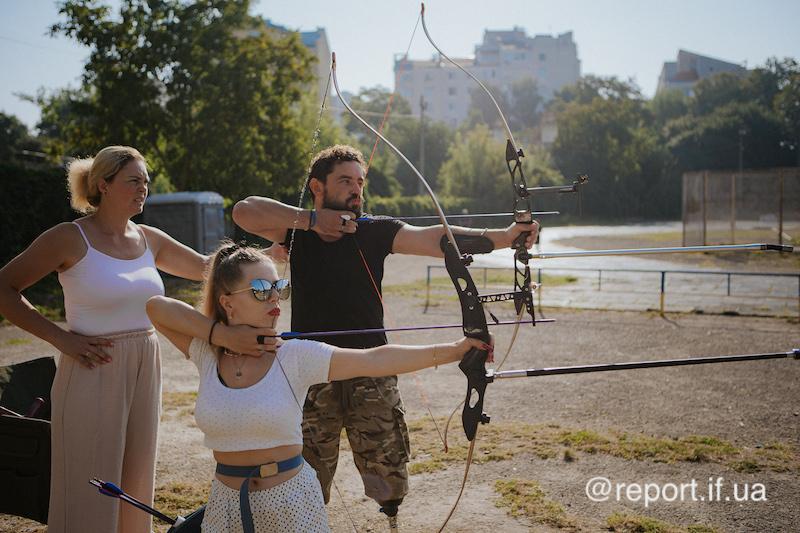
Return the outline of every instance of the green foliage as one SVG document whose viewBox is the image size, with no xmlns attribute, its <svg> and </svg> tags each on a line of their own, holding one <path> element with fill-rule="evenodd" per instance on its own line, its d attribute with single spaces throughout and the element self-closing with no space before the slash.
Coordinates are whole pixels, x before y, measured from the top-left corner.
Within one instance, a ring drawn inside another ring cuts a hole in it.
<svg viewBox="0 0 800 533">
<path fill-rule="evenodd" d="M 784 138 L 780 143 L 780 147 L 794 153 L 795 165 L 800 167 L 800 70 L 796 61 L 787 59 L 783 64 L 786 73 L 778 85 L 780 89 L 773 101 L 773 107 L 784 128 Z"/>
<path fill-rule="evenodd" d="M 402 196 L 388 197 L 373 196 L 369 198 L 366 207 L 367 212 L 377 215 L 398 216 L 415 216 L 436 215 L 431 197 L 427 195 Z M 449 214 L 469 212 L 474 202 L 467 198 L 444 196 L 437 194 L 437 198 L 445 213 Z M 433 220 L 432 224 L 438 223 Z"/>
<path fill-rule="evenodd" d="M 0 162 L 23 164 L 30 159 L 24 155 L 24 151 L 31 151 L 38 152 L 41 148 L 39 141 L 30 135 L 26 125 L 19 120 L 16 116 L 10 115 L 0 112 Z"/>
<path fill-rule="evenodd" d="M 514 131 L 522 131 L 538 125 L 541 115 L 541 109 L 543 102 L 543 97 L 539 94 L 537 82 L 530 78 L 524 78 L 513 83 L 511 87 L 511 102 L 512 106 L 508 113 L 509 126 Z"/>
<path fill-rule="evenodd" d="M 56 150 L 71 155 L 92 153 L 107 144 L 128 144 L 138 147 L 148 158 L 156 177 L 162 174 L 180 190 L 215 190 L 235 200 L 252 193 L 282 197 L 294 192 L 305 163 L 296 103 L 310 77 L 311 57 L 295 34 L 283 34 L 267 29 L 262 20 L 248 15 L 249 1 L 203 0 L 189 4 L 176 0 L 124 0 L 117 14 L 108 7 L 88 0 L 68 0 L 59 5 L 64 20 L 54 25 L 51 32 L 71 37 L 91 50 L 80 89 L 38 95 L 43 108 L 42 133 L 50 138 Z"/>
<path fill-rule="evenodd" d="M 424 175 L 434 190 L 438 190 L 438 173 L 447 155 L 447 151 L 454 138 L 452 130 L 442 123 L 425 120 L 424 133 L 420 131 L 420 119 L 413 117 L 410 104 L 400 96 L 380 87 L 373 87 L 361 90 L 350 102 L 351 107 L 377 129 L 383 124 L 382 132 Z M 375 136 L 348 113 L 344 118 L 345 127 L 368 160 L 372 154 L 368 175 L 368 194 L 386 197 L 401 195 L 413 195 L 420 192 L 420 181 L 409 166 L 401 161 L 391 149 L 382 142 L 375 144 Z M 424 139 L 424 165 L 420 153 L 421 137 Z M 386 111 L 391 97 L 391 106 L 387 116 Z"/>
<path fill-rule="evenodd" d="M 6 263 L 21 252 L 42 232 L 59 223 L 73 219 L 74 215 L 69 205 L 66 184 L 66 175 L 63 168 L 53 166 L 25 167 L 9 163 L 0 163 L 0 182 L 4 191 L 0 198 L 0 227 L 4 228 L 0 235 L 0 265 Z"/>
<path fill-rule="evenodd" d="M 764 67 L 755 68 L 742 78 L 725 72 L 703 80 L 696 85 L 686 114 L 667 123 L 664 134 L 675 160 L 677 171 L 708 169 L 738 169 L 740 148 L 743 168 L 764 168 L 796 165 L 800 160 L 797 147 L 800 141 L 800 67 L 795 60 L 787 58 L 781 61 L 771 58 Z"/>
<path fill-rule="evenodd" d="M 557 110 L 558 136 L 553 147 L 553 155 L 561 171 L 568 176 L 586 173 L 590 175 L 590 182 L 583 205 L 584 212 L 593 217 L 644 218 L 674 216 L 679 207 L 675 201 L 665 201 L 677 198 L 678 185 L 666 182 L 663 171 L 668 164 L 667 153 L 652 126 L 653 120 L 637 87 L 631 84 L 611 78 L 607 79 L 588 77 L 574 86 L 564 89 L 553 106 Z"/>
<path fill-rule="evenodd" d="M 481 208 L 489 212 L 507 207 L 510 201 L 510 187 L 503 157 L 505 145 L 493 137 L 488 127 L 481 124 L 470 130 L 457 133 L 456 138 L 448 152 L 448 158 L 440 170 L 440 189 L 447 195 L 479 199 Z"/>
<path fill-rule="evenodd" d="M 681 117 L 688 112 L 689 98 L 685 96 L 681 90 L 677 89 L 671 89 L 662 91 L 656 95 L 647 105 L 653 117 L 656 127 L 661 128 L 667 124 L 670 120 Z"/>
<path fill-rule="evenodd" d="M 476 85 L 469 91 L 470 95 L 470 106 L 469 116 L 467 120 L 467 127 L 471 129 L 477 126 L 485 125 L 493 129 L 502 127 L 501 119 L 493 103 L 490 98 L 483 89 Z M 485 84 L 487 89 L 491 92 L 504 114 L 508 115 L 508 110 L 512 108 L 509 100 L 505 92 L 490 84 Z"/>
<path fill-rule="evenodd" d="M 725 104 L 721 105 L 708 114 L 699 116 L 687 115 L 668 124 L 666 131 L 668 146 L 683 170 L 720 169 L 738 169 L 740 141 L 744 168 L 761 168 L 790 165 L 794 162 L 789 151 L 781 149 L 780 143 L 783 138 L 782 126 L 778 117 L 771 110 L 752 101 L 743 103 L 735 99 Z"/>
<path fill-rule="evenodd" d="M 294 197 L 290 195 L 287 201 L 292 205 L 297 205 L 298 200 L 301 189 L 307 178 L 308 168 L 313 157 L 317 152 L 327 147 L 337 144 L 355 144 L 355 139 L 348 135 L 344 129 L 334 118 L 330 111 L 330 100 L 326 103 L 326 107 L 320 115 L 321 96 L 314 91 L 302 94 L 297 111 L 300 130 L 305 136 L 300 143 L 304 145 L 303 160 L 306 166 L 301 174 L 297 176 L 293 188 Z M 305 198 L 306 205 L 310 205 L 311 196 L 306 193 Z"/>
<path fill-rule="evenodd" d="M 537 83 L 531 78 L 523 78 L 512 83 L 509 91 L 504 91 L 497 87 L 486 84 L 487 89 L 491 92 L 505 117 L 511 130 L 517 133 L 533 128 L 539 124 L 542 109 L 543 99 L 539 92 Z M 486 125 L 495 130 L 504 130 L 501 118 L 494 104 L 484 90 L 476 86 L 470 90 L 470 111 L 466 124 L 469 129 L 479 125 Z"/>
</svg>

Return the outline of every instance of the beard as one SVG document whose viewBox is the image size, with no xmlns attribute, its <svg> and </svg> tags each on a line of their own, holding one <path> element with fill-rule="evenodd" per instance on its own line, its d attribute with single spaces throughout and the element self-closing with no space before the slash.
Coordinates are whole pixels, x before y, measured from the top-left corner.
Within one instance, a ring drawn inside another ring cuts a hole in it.
<svg viewBox="0 0 800 533">
<path fill-rule="evenodd" d="M 323 208 L 337 210 L 349 211 L 354 213 L 357 218 L 363 215 L 362 209 L 363 201 L 358 195 L 352 195 L 343 201 L 340 201 L 329 197 L 326 190 L 322 200 Z"/>
</svg>

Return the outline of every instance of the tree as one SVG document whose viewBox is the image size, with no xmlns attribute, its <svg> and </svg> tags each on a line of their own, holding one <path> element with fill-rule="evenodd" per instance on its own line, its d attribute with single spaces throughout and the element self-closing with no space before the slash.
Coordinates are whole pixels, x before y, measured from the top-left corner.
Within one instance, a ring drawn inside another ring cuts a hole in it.
<svg viewBox="0 0 800 533">
<path fill-rule="evenodd" d="M 16 116 L 7 114 L 0 112 L 0 164 L 20 163 L 25 160 L 24 151 L 39 151 L 41 147 L 37 139 L 31 136 L 26 125 L 19 120 Z"/>
<path fill-rule="evenodd" d="M 400 194 L 407 195 L 418 194 L 419 180 L 410 168 L 398 158 L 394 152 L 382 142 L 379 142 L 369 168 L 368 190 L 370 194 L 386 197 Z M 415 166 L 420 167 L 420 120 L 416 117 L 411 116 L 411 106 L 402 96 L 395 94 L 382 132 Z M 426 120 L 424 127 L 425 158 L 424 173 L 432 187 L 436 190 L 439 170 L 447 155 L 447 151 L 453 139 L 453 132 L 443 123 Z M 351 107 L 378 130 L 382 122 L 391 94 L 387 89 L 380 87 L 364 88 L 350 100 Z M 357 144 L 368 159 L 371 155 L 376 140 L 374 135 L 349 114 L 344 120 L 347 129 L 357 140 Z"/>
<path fill-rule="evenodd" d="M 469 200 L 473 212 L 509 210 L 515 195 L 505 161 L 505 142 L 494 137 L 487 125 L 479 125 L 472 129 L 459 131 L 448 151 L 448 157 L 442 166 L 439 177 L 444 196 L 463 198 Z M 552 165 L 549 155 L 544 149 L 535 148 L 528 152 L 523 161 L 523 171 L 529 186 L 540 185 L 554 185 L 563 183 L 563 177 Z"/>
<path fill-rule="evenodd" d="M 653 116 L 655 124 L 658 128 L 663 128 L 670 120 L 681 117 L 688 112 L 689 103 L 689 99 L 680 89 L 669 89 L 657 93 L 653 99 L 648 102 L 648 107 Z"/>
<path fill-rule="evenodd" d="M 89 154 L 108 144 L 129 144 L 137 147 L 147 156 L 156 174 L 163 173 L 181 190 L 216 190 L 233 201 L 251 193 L 287 198 L 294 195 L 304 173 L 304 143 L 296 104 L 310 79 L 311 57 L 295 35 L 268 30 L 263 21 L 248 14 L 249 0 L 202 0 L 189 4 L 176 0 L 124 0 L 116 16 L 109 7 L 89 0 L 67 0 L 59 6 L 64 20 L 54 25 L 51 32 L 66 35 L 89 47 L 91 52 L 84 71 L 82 86 L 78 91 L 64 91 L 42 98 L 45 133 L 71 155 Z"/>
<path fill-rule="evenodd" d="M 788 58 L 781 61 L 770 59 L 765 66 L 754 69 L 742 78 L 728 73 L 718 74 L 696 84 L 694 97 L 690 99 L 688 113 L 668 123 L 663 134 L 677 161 L 678 170 L 723 169 L 738 168 L 740 149 L 745 168 L 765 168 L 797 164 L 798 158 L 795 147 L 800 139 L 800 91 L 797 80 L 800 74 L 797 62 Z"/>
<path fill-rule="evenodd" d="M 787 66 L 785 79 L 780 90 L 775 96 L 773 103 L 774 109 L 784 128 L 784 138 L 779 143 L 781 148 L 794 153 L 795 165 L 800 166 L 800 66 L 796 61 L 787 59 L 783 62 Z"/>
<path fill-rule="evenodd" d="M 525 78 L 513 83 L 511 87 L 511 108 L 507 110 L 512 131 L 519 131 L 532 128 L 538 125 L 541 114 L 541 108 L 544 100 L 539 92 L 537 83 L 532 78 Z"/>
<path fill-rule="evenodd" d="M 783 150 L 780 145 L 783 131 L 782 125 L 775 113 L 755 102 L 742 103 L 735 101 L 721 106 L 702 116 L 688 115 L 672 122 L 667 128 L 668 147 L 676 158 L 680 170 L 731 169 L 738 168 L 740 144 L 741 141 L 743 164 L 744 168 L 765 168 L 792 165 L 794 161 L 789 151 Z"/>
<path fill-rule="evenodd" d="M 470 96 L 470 104 L 469 113 L 466 123 L 466 127 L 470 128 L 480 124 L 488 125 L 492 129 L 498 128 L 502 127 L 499 115 L 491 99 L 481 87 L 477 86 L 469 90 Z M 498 88 L 489 84 L 485 84 L 487 89 L 494 97 L 498 105 L 504 114 L 509 114 L 507 110 L 511 108 L 508 98 L 504 92 Z"/>
<path fill-rule="evenodd" d="M 440 187 L 446 196 L 464 197 L 479 201 L 480 209 L 495 210 L 502 209 L 508 202 L 510 185 L 500 179 L 505 171 L 502 155 L 504 151 L 504 145 L 493 137 L 487 125 L 480 124 L 469 130 L 458 131 L 455 140 L 448 152 L 448 157 L 440 170 Z"/>
<path fill-rule="evenodd" d="M 558 137 L 553 147 L 553 155 L 559 169 L 567 176 L 588 173 L 591 181 L 582 210 L 589 215 L 606 218 L 668 216 L 677 213 L 679 184 L 668 180 L 664 173 L 668 156 L 652 126 L 653 120 L 636 85 L 613 78 L 589 77 L 561 91 L 552 107 L 557 110 Z"/>
</svg>

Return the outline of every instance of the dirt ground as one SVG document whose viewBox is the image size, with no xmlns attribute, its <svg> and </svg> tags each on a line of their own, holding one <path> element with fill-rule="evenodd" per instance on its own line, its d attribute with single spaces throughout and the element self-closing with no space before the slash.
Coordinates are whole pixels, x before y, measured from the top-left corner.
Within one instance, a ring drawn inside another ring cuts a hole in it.
<svg viewBox="0 0 800 533">
<path fill-rule="evenodd" d="M 479 431 L 475 456 L 481 464 L 473 464 L 461 503 L 447 531 L 608 531 L 608 518 L 616 513 L 639 516 L 620 531 L 644 531 L 645 517 L 664 522 L 655 531 L 796 531 L 800 516 L 800 360 L 772 361 L 504 380 L 488 385 L 485 409 L 492 417 L 490 425 Z M 663 317 L 646 313 L 544 309 L 544 314 L 556 323 L 522 327 L 505 369 L 712 355 L 772 352 L 800 348 L 800 329 L 796 321 L 731 316 L 679 315 Z M 214 465 L 188 408 L 175 399 L 196 388 L 196 369 L 162 338 L 165 412 L 161 423 L 157 485 L 207 488 Z M 616 435 L 628 440 L 656 438 L 666 442 L 703 436 L 704 442 L 721 442 L 742 453 L 780 452 L 778 464 L 756 463 L 744 469 L 699 453 L 687 459 L 665 460 L 654 443 L 648 453 L 633 459 L 567 439 L 555 440 L 556 452 L 544 458 L 537 451 L 542 434 L 530 428 L 549 428 L 575 436 Z M 624 499 L 593 503 L 584 492 L 587 481 L 600 475 L 615 483 L 678 485 L 695 480 L 703 491 L 709 479 L 724 478 L 722 498 L 732 495 L 733 484 L 764 484 L 767 501 L 684 501 L 645 503 Z M 410 491 L 399 513 L 400 531 L 436 531 L 449 510 L 462 479 L 464 462 L 453 462 L 410 477 Z M 408 420 L 426 426 L 429 408 L 440 423 L 466 394 L 465 379 L 456 366 L 400 377 Z M 363 488 L 348 451 L 344 451 L 336 477 L 337 488 L 328 509 L 334 531 L 388 531 L 385 518 L 377 512 L 377 505 L 363 496 Z M 449 301 L 423 315 L 421 298 L 391 297 L 387 299 L 387 326 L 460 321 L 460 314 Z M 0 365 L 53 353 L 53 348 L 13 327 L 0 328 Z M 498 481 L 537 482 L 541 498 L 528 498 L 516 511 L 501 502 Z M 390 258 L 387 283 L 399 283 L 423 274 L 428 260 Z M 390 342 L 426 343 L 457 339 L 458 331 L 409 333 L 390 337 Z M 431 456 L 422 443 L 430 434 L 412 431 L 413 464 L 424 464 Z M 38 531 L 34 523 L 0 515 L 0 531 Z M 510 338 L 511 328 L 495 328 L 497 355 L 502 356 Z M 495 451 L 514 439 L 515 452 L 493 457 Z M 500 319 L 512 317 L 508 308 L 495 303 L 494 311 Z M 289 313 L 283 313 L 279 326 L 288 330 Z M 541 509 L 560 509 L 559 520 Z M 452 434 L 462 432 L 457 423 Z"/>
</svg>

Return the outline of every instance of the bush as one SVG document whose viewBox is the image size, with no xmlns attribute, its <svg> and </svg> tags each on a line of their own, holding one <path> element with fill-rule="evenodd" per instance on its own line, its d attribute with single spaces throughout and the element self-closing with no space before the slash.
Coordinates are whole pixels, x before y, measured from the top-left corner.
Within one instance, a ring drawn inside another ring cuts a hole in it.
<svg viewBox="0 0 800 533">
<path fill-rule="evenodd" d="M 65 170 L 57 166 L 39 167 L 27 167 L 8 164 L 0 164 L 0 181 L 3 193 L 0 197 L 0 227 L 4 228 L 0 236 L 0 264 L 4 265 L 26 248 L 39 235 L 47 229 L 59 223 L 75 219 L 78 215 L 72 211 L 69 204 Z"/>
</svg>

